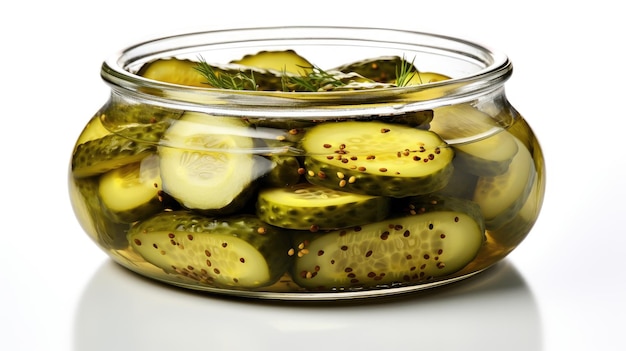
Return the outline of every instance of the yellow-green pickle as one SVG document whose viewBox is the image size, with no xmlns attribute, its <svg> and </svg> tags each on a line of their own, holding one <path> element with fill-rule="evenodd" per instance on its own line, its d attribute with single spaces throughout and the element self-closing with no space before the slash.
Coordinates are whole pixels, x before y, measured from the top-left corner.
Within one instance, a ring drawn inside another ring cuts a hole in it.
<svg viewBox="0 0 626 351">
<path fill-rule="evenodd" d="M 465 279 L 499 262 L 525 239 L 539 215 L 545 188 L 544 160 L 538 141 L 523 117 L 511 106 L 504 93 L 504 84 L 513 71 L 507 56 L 454 38 L 415 32 L 365 28 L 271 27 L 194 33 L 163 38 L 133 46 L 103 63 L 102 77 L 111 87 L 111 98 L 89 119 L 72 152 L 69 181 L 72 204 L 83 229 L 114 261 L 139 274 L 176 286 L 222 294 L 269 299 L 318 300 L 385 296 L 421 290 Z"/>
</svg>

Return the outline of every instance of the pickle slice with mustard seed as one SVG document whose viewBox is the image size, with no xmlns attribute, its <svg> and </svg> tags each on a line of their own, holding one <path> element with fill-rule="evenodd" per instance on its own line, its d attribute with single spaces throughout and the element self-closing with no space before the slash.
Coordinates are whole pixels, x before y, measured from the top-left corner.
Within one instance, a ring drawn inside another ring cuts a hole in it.
<svg viewBox="0 0 626 351">
<path fill-rule="evenodd" d="M 327 230 L 354 226 L 384 219 L 389 211 L 389 198 L 384 197 L 349 193 L 307 183 L 301 183 L 291 187 L 269 188 L 260 190 L 257 203 L 257 214 L 261 220 L 275 226 L 292 229 L 310 230 L 314 232 L 318 230 Z"/>
<path fill-rule="evenodd" d="M 452 174 L 454 152 L 436 133 L 412 127 L 375 121 L 344 121 L 346 122 L 320 124 L 310 129 L 302 139 L 301 145 L 306 154 L 304 165 L 306 178 L 309 182 L 338 190 L 371 195 L 402 197 L 431 193 L 444 187 Z"/>
<path fill-rule="evenodd" d="M 477 206 L 468 200 L 451 204 L 429 201 L 427 206 L 421 206 L 420 201 L 416 199 L 414 208 L 405 216 L 321 234 L 311 233 L 297 235 L 294 244 L 298 249 L 293 252 L 295 259 L 292 275 L 294 280 L 299 286 L 312 290 L 326 291 L 330 289 L 347 290 L 382 287 L 392 285 L 413 284 L 425 282 L 457 272 L 470 262 L 477 254 L 484 240 L 484 225 L 477 213 Z"/>
<path fill-rule="evenodd" d="M 273 284 L 286 272 L 292 259 L 288 254 L 291 245 L 290 236 L 279 229 L 269 226 L 252 215 L 241 215 L 218 218 L 207 217 L 188 211 L 173 211 L 160 213 L 132 227 L 127 234 L 131 247 L 147 261 L 160 268 L 167 273 L 179 276 L 181 280 L 204 285 L 234 288 L 257 288 Z"/>
</svg>

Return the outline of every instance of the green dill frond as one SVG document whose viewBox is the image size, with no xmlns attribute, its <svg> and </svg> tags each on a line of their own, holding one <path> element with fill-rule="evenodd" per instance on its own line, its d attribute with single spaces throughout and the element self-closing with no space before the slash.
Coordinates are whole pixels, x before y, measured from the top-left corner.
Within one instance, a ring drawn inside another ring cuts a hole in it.
<svg viewBox="0 0 626 351">
<path fill-rule="evenodd" d="M 399 87 L 403 87 L 407 85 L 416 74 L 421 84 L 422 84 L 420 75 L 418 69 L 414 66 L 414 62 L 415 58 L 409 62 L 403 56 L 399 67 L 396 67 L 396 85 Z"/>
<path fill-rule="evenodd" d="M 196 67 L 194 67 L 206 80 L 204 83 L 216 88 L 224 89 L 243 90 L 257 90 L 257 86 L 253 71 L 251 70 L 249 76 L 242 72 L 234 74 L 222 71 L 216 71 L 216 69 L 210 65 L 201 57 L 199 57 L 199 61 Z"/>
<path fill-rule="evenodd" d="M 284 75 L 284 81 L 283 86 L 290 90 L 316 92 L 326 87 L 336 87 L 344 85 L 346 84 L 331 73 L 325 71 L 317 66 L 313 66 L 307 75 L 299 76 L 290 76 Z M 288 88 L 292 87 L 292 89 Z"/>
</svg>

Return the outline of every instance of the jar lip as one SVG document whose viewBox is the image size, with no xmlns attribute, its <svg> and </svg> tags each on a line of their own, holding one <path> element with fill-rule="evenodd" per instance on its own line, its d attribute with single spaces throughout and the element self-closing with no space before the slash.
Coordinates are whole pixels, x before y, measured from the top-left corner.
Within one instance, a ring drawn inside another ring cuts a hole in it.
<svg viewBox="0 0 626 351">
<path fill-rule="evenodd" d="M 283 114 L 292 116 L 293 109 L 298 109 L 299 114 L 320 116 L 331 106 L 340 107 L 347 114 L 354 114 L 355 110 L 370 114 L 372 109 L 382 112 L 384 104 L 391 111 L 412 110 L 470 100 L 481 94 L 500 88 L 512 73 L 512 64 L 506 55 L 478 43 L 454 37 L 430 33 L 391 28 L 327 26 L 273 26 L 269 27 L 245 27 L 184 33 L 148 40 L 126 48 L 106 59 L 102 65 L 101 76 L 119 95 L 130 95 L 137 99 L 180 108 L 181 104 L 190 110 L 225 113 L 251 115 L 271 115 L 279 117 Z M 192 53 L 207 48 L 214 50 L 227 49 L 234 47 L 248 47 L 251 53 L 273 43 L 296 43 L 304 42 L 308 45 L 334 45 L 385 46 L 390 48 L 422 51 L 438 55 L 454 57 L 459 60 L 466 60 L 477 67 L 471 74 L 453 76 L 448 80 L 403 87 L 365 89 L 361 90 L 299 93 L 295 92 L 271 91 L 235 90 L 186 86 L 148 79 L 136 74 L 140 66 L 156 58 L 163 58 Z M 331 114 L 336 116 L 339 111 L 334 110 Z"/>
</svg>

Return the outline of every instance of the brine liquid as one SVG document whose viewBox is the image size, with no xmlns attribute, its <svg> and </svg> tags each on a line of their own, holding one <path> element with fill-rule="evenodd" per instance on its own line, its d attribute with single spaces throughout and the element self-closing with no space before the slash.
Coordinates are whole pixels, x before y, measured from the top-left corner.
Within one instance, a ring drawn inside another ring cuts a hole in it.
<svg viewBox="0 0 626 351">
<path fill-rule="evenodd" d="M 344 283 L 334 286 L 330 283 L 322 288 L 312 288 L 299 283 L 315 274 L 314 269 L 304 272 L 295 271 L 292 262 L 277 279 L 261 286 L 244 286 L 216 284 L 213 279 L 199 279 L 200 275 L 184 269 L 173 270 L 161 267 L 148 260 L 134 249 L 127 237 L 131 227 L 161 212 L 178 211 L 189 211 L 178 201 L 164 191 L 160 191 L 157 197 L 160 203 L 142 207 L 136 211 L 147 211 L 134 220 L 135 211 L 113 211 L 104 204 L 101 185 L 107 172 L 94 171 L 93 175 L 70 176 L 72 202 L 76 213 L 85 230 L 115 261 L 132 270 L 155 279 L 194 289 L 232 293 L 255 292 L 267 295 L 295 292 L 309 292 L 365 291 L 384 288 L 413 287 L 417 290 L 433 282 L 450 280 L 483 270 L 502 259 L 521 242 L 528 233 L 536 220 L 543 199 L 544 187 L 544 165 L 543 156 L 534 135 L 524 120 L 520 116 L 506 130 L 500 131 L 499 135 L 514 139 L 520 149 L 511 153 L 512 160 L 500 159 L 490 160 L 488 154 L 486 164 L 471 164 L 482 155 L 472 153 L 472 142 L 467 142 L 459 147 L 451 145 L 456 152 L 454 173 L 445 189 L 436 190 L 437 194 L 472 202 L 483 201 L 484 221 L 486 225 L 484 239 L 477 252 L 467 253 L 473 258 L 457 270 L 441 276 L 427 276 L 422 279 L 399 279 L 391 281 L 381 278 L 382 284 L 373 279 L 367 282 Z M 299 234 L 320 236 L 324 233 L 316 228 L 302 229 L 277 228 L 294 233 L 291 249 L 281 253 L 292 261 L 299 260 L 298 255 L 322 255 L 321 250 L 306 253 L 306 241 L 299 241 Z M 269 184 L 260 182 L 254 188 L 246 189 L 252 193 L 237 212 L 225 214 L 197 212 L 203 215 L 227 222 L 230 217 L 241 214 L 256 215 L 256 194 Z M 293 170 L 300 173 L 295 182 L 306 182 L 307 170 L 302 163 L 303 155 L 289 154 L 300 162 Z M 388 218 L 394 217 L 400 198 L 392 198 L 389 203 Z M 259 156 L 278 164 L 286 158 L 279 154 Z M 506 167 L 520 167 L 526 174 L 512 174 L 508 180 Z M 518 195 L 500 194 L 489 187 L 505 187 L 503 191 L 516 190 Z M 465 158 L 463 162 L 458 162 L 461 148 L 469 150 L 470 156 Z M 98 139 L 99 135 L 94 136 L 84 135 L 80 140 Z M 477 186 L 485 186 L 486 192 L 482 195 L 478 193 Z M 152 182 L 150 175 L 142 175 L 137 178 Z M 530 156 L 526 158 L 516 157 L 523 151 Z M 382 271 L 392 271 L 394 267 L 381 267 Z M 493 164 L 494 170 L 483 170 Z M 344 179 L 337 175 L 338 185 Z M 158 158 L 160 154 L 156 151 L 151 154 Z M 144 156 L 139 156 L 137 162 L 144 160 Z M 299 274 L 303 275 L 297 279 L 291 278 Z M 484 176 L 475 174 L 484 171 Z M 346 266 L 346 277 L 350 274 Z M 299 133 L 306 133 L 305 127 Z M 147 185 L 157 187 L 156 183 Z M 346 178 L 344 184 L 351 179 Z M 414 254 L 422 254 L 419 250 Z M 469 178 L 462 178 L 469 174 Z M 501 166 L 502 170 L 495 169 Z"/>
</svg>

